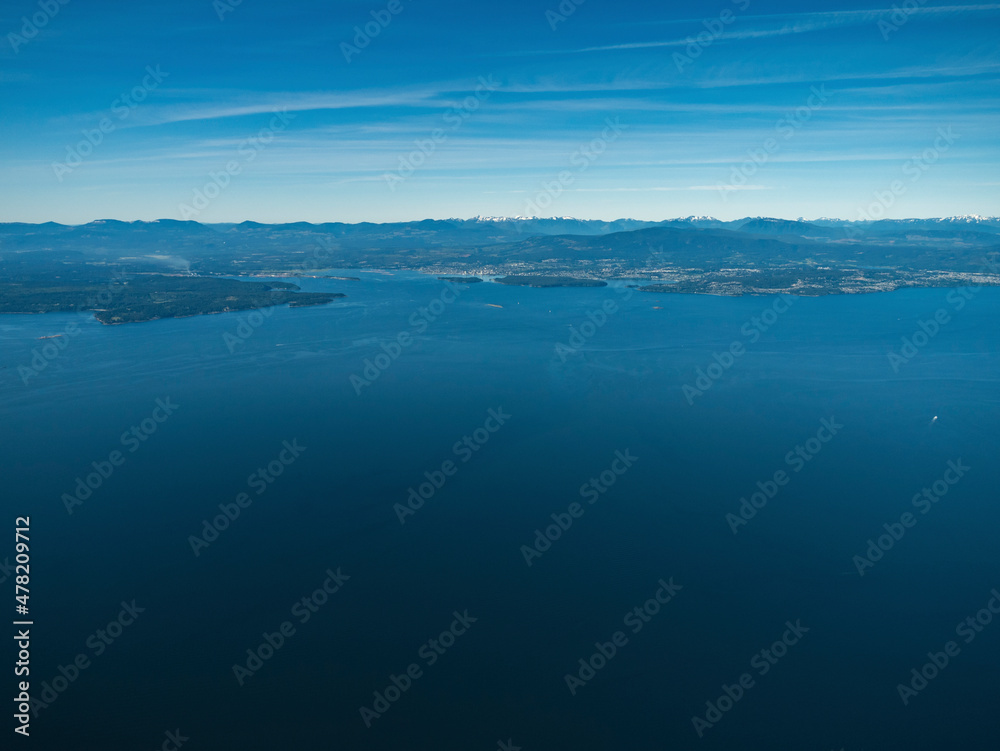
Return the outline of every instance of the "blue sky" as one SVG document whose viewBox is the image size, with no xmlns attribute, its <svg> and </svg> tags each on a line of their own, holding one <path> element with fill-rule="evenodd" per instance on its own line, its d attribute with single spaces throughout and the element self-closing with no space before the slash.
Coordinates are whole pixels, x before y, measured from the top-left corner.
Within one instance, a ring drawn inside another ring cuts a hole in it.
<svg viewBox="0 0 1000 751">
<path fill-rule="evenodd" d="M 0 221 L 81 223 L 95 219 L 191 218 L 200 221 L 382 221 L 517 214 L 656 219 L 690 215 L 871 218 L 1000 213 L 1000 4 L 933 5 L 929 2 L 811 4 L 739 0 L 687 3 L 527 0 L 488 4 L 413 0 L 316 2 L 303 0 L 176 0 L 170 3 L 126 3 L 97 0 L 7 0 L 0 11 L 0 84 L 4 138 L 0 142 Z M 355 45 L 356 26 L 378 34 Z"/>
</svg>

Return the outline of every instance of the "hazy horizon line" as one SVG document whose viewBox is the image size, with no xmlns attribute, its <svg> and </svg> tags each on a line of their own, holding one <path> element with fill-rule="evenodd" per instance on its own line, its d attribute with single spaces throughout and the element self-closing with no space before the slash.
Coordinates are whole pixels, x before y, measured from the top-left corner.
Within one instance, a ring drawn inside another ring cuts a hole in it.
<svg viewBox="0 0 1000 751">
<path fill-rule="evenodd" d="M 841 217 L 825 216 L 811 218 L 756 215 L 748 215 L 731 219 L 723 219 L 709 215 L 692 215 L 654 219 L 631 217 L 619 217 L 611 219 L 569 216 L 480 215 L 469 217 L 428 217 L 387 221 L 370 221 L 366 220 L 350 221 L 332 219 L 323 221 L 300 220 L 280 222 L 271 222 L 248 219 L 225 221 L 201 222 L 192 219 L 186 220 L 164 217 L 152 220 L 142 219 L 119 219 L 111 217 L 103 217 L 79 223 L 65 223 L 52 220 L 37 222 L 10 220 L 0 220 L 0 225 L 10 225 L 15 224 L 37 226 L 52 224 L 68 227 L 80 227 L 103 222 L 116 222 L 125 224 L 169 222 L 176 223 L 190 223 L 204 226 L 221 225 L 237 225 L 249 223 L 271 226 L 284 226 L 296 224 L 319 226 L 326 224 L 344 224 L 349 225 L 370 224 L 377 225 L 406 224 L 429 221 L 441 222 L 456 221 L 468 222 L 473 221 L 487 222 L 552 220 L 614 223 L 622 221 L 630 221 L 655 223 L 696 220 L 730 223 L 745 220 L 763 219 L 807 223 L 822 221 L 831 221 L 857 223 L 874 223 L 882 221 L 922 221 L 968 219 L 1000 221 L 1000 215 L 965 214 L 961 215 L 892 217 L 851 219 Z"/>
</svg>

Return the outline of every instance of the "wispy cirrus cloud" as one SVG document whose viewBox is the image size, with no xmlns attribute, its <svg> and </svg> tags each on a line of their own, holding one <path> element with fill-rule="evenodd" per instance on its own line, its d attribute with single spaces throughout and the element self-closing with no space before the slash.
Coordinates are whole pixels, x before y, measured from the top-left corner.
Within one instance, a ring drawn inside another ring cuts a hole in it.
<svg viewBox="0 0 1000 751">
<path fill-rule="evenodd" d="M 765 23 L 765 28 L 747 29 L 737 29 L 720 33 L 715 38 L 719 40 L 752 40 L 806 33 L 834 28 L 855 26 L 876 22 L 901 11 L 896 8 L 865 10 L 810 12 L 795 14 L 744 16 L 739 19 L 741 23 Z M 563 52 L 590 52 L 641 49 L 664 47 L 683 47 L 691 44 L 691 35 L 683 38 L 593 46 Z M 920 6 L 902 11 L 907 15 L 958 14 L 978 12 L 992 12 L 1000 10 L 1000 3 L 956 6 Z"/>
<path fill-rule="evenodd" d="M 446 102 L 436 99 L 441 92 L 424 89 L 410 92 L 354 92 L 346 93 L 326 92 L 304 93 L 255 93 L 252 97 L 253 101 L 220 103 L 215 102 L 173 104 L 144 107 L 134 124 L 148 126 L 184 122 L 230 118 L 269 113 L 285 110 L 295 112 L 383 107 L 421 107 L 444 106 Z"/>
<path fill-rule="evenodd" d="M 656 192 L 701 191 L 718 191 L 718 185 L 695 185 L 693 186 L 662 186 L 638 187 L 581 188 L 570 188 L 569 192 L 587 193 L 592 192 L 601 193 L 610 192 L 614 193 L 621 192 Z M 769 186 L 745 184 L 733 187 L 732 190 L 772 190 Z"/>
</svg>

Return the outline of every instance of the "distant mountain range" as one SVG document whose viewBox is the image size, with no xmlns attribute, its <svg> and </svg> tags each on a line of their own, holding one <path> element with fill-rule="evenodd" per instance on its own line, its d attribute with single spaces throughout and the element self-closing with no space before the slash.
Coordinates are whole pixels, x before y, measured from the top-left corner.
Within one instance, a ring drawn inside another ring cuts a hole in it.
<svg viewBox="0 0 1000 751">
<path fill-rule="evenodd" d="M 937 229 L 961 226 L 972 226 L 986 228 L 993 232 L 1000 232 L 1000 217 L 987 217 L 974 215 L 941 218 L 869 220 L 856 221 L 830 218 L 788 220 L 765 217 L 746 217 L 734 220 L 721 220 L 707 216 L 693 216 L 657 221 L 648 221 L 624 218 L 607 222 L 600 220 L 581 220 L 570 217 L 550 217 L 546 218 L 515 216 L 478 216 L 468 220 L 456 219 L 447 220 L 454 222 L 470 222 L 499 224 L 516 223 L 538 229 L 541 234 L 598 234 L 657 226 L 730 229 L 752 232 L 758 229 L 764 234 L 774 234 L 777 227 L 785 228 L 787 234 L 801 234 L 820 227 L 853 228 L 858 229 L 875 228 L 879 231 L 892 231 L 902 229 Z"/>
<path fill-rule="evenodd" d="M 1000 257 L 1000 217 L 968 216 L 855 222 L 825 218 L 808 221 L 754 216 L 732 221 L 696 216 L 659 221 L 480 216 L 475 218 L 388 223 L 309 223 L 265 224 L 254 222 L 209 224 L 165 219 L 152 222 L 101 220 L 82 225 L 0 223 L 0 279 L 26 278 L 86 267 L 89 274 L 109 271 L 211 275 L 314 275 L 324 268 L 408 268 L 434 272 L 500 274 L 552 274 L 602 277 L 640 276 L 656 279 L 694 279 L 693 274 L 740 277 L 738 288 L 748 289 L 747 274 L 776 273 L 786 281 L 823 278 L 822 289 L 830 287 L 825 272 L 831 268 L 873 284 L 939 283 L 927 273 L 993 273 L 992 259 Z"/>
<path fill-rule="evenodd" d="M 745 235 L 815 242 L 870 241 L 880 244 L 893 235 L 900 243 L 955 242 L 984 246 L 996 242 L 1000 232 L 1000 217 L 965 216 L 930 219 L 898 219 L 854 222 L 836 219 L 798 220 L 751 217 L 726 222 L 702 215 L 654 222 L 623 218 L 611 221 L 578 219 L 567 217 L 486 217 L 389 223 L 310 223 L 264 224 L 253 222 L 211 224 L 165 219 L 150 222 L 138 221 L 99 220 L 81 225 L 9 223 L 0 224 L 0 258 L 4 252 L 46 250 L 117 255 L 131 252 L 179 254 L 195 265 L 204 257 L 299 250 L 313 244 L 345 250 L 365 251 L 376 256 L 385 251 L 407 249 L 481 248 L 519 242 L 527 237 L 571 235 L 595 237 L 658 228 L 685 230 L 724 230 Z"/>
<path fill-rule="evenodd" d="M 171 220 L 125 222 L 105 219 L 82 225 L 0 223 L 0 312 L 33 312 L 76 309 L 105 289 L 115 290 L 115 305 L 90 307 L 108 323 L 284 304 L 320 304 L 334 298 L 296 292 L 297 288 L 256 285 L 238 289 L 217 284 L 219 277 L 344 277 L 337 269 L 413 269 L 435 274 L 505 276 L 514 284 L 533 278 L 532 286 L 588 286 L 585 280 L 629 279 L 648 292 L 734 295 L 782 293 L 808 295 L 886 291 L 910 286 L 945 287 L 1000 285 L 1000 218 L 970 216 L 861 222 L 827 219 L 810 221 L 755 217 L 726 222 L 704 216 L 653 222 L 629 219 L 607 221 L 554 217 L 489 217 L 392 223 L 293 223 L 272 225 L 253 222 L 213 224 Z"/>
<path fill-rule="evenodd" d="M 67 225 L 49 222 L 39 224 L 23 223 L 0 223 L 0 238 L 21 233 L 56 234 L 72 231 L 99 234 L 129 231 L 153 231 L 162 230 L 189 232 L 271 229 L 277 231 L 310 231 L 344 237 L 367 235 L 378 236 L 401 231 L 423 232 L 462 231 L 478 235 L 499 231 L 512 230 L 517 233 L 598 235 L 660 226 L 705 229 L 728 229 L 760 234 L 791 234 L 802 235 L 828 228 L 848 228 L 868 232 L 890 232 L 908 230 L 949 230 L 961 227 L 1000 234 L 1000 217 L 968 215 L 951 217 L 868 220 L 856 221 L 832 218 L 790 220 L 766 217 L 746 217 L 734 220 L 721 220 L 707 216 L 694 216 L 656 221 L 623 218 L 607 221 L 568 217 L 480 216 L 467 219 L 426 220 L 386 223 L 299 222 L 279 224 L 263 224 L 256 222 L 202 224 L 194 221 L 163 219 L 147 222 L 104 219 L 81 225 Z"/>
</svg>

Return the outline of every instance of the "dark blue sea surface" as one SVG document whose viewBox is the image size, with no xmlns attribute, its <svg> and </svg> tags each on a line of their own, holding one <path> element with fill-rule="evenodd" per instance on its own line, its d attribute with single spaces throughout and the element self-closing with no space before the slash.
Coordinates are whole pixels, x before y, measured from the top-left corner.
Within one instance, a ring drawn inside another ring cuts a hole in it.
<svg viewBox="0 0 1000 751">
<path fill-rule="evenodd" d="M 1000 290 L 919 289 L 880 294 L 780 300 L 638 293 L 625 287 L 533 289 L 487 283 L 450 287 L 431 276 L 342 271 L 362 281 L 302 280 L 305 291 L 343 291 L 349 296 L 328 306 L 102 326 L 85 314 L 0 316 L 0 466 L 8 538 L 0 554 L 13 562 L 13 519 L 31 517 L 32 695 L 41 702 L 30 726 L 35 749 L 159 748 L 169 730 L 187 736 L 184 749 L 499 749 L 796 749 L 995 749 L 1000 739 L 997 678 L 1000 660 L 999 588 Z M 949 318 L 932 336 L 919 334 L 942 308 Z M 81 333 L 43 341 L 75 322 Z"/>
</svg>

